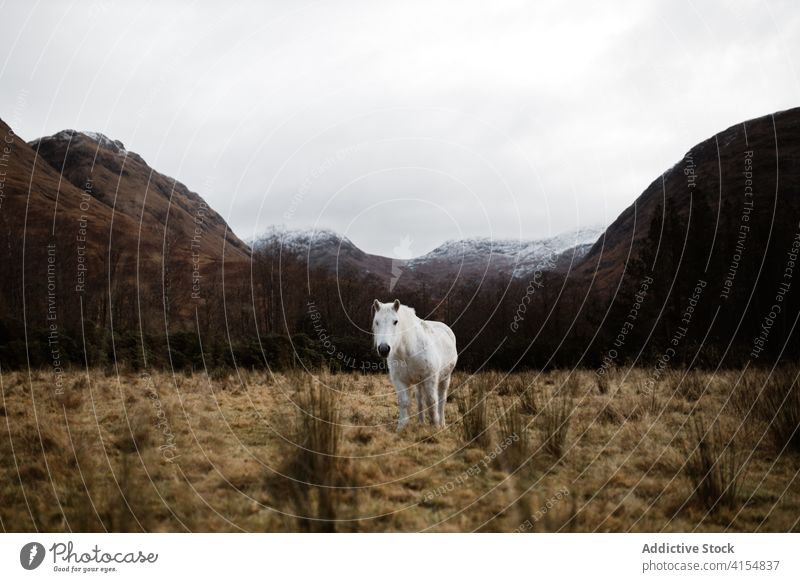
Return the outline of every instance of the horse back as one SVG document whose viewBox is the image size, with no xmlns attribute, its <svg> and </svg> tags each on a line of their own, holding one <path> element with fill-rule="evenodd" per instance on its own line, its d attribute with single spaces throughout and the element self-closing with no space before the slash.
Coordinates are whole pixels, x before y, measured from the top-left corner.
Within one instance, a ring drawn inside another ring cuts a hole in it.
<svg viewBox="0 0 800 582">
<path fill-rule="evenodd" d="M 453 359 L 457 357 L 456 339 L 454 333 L 451 328 L 444 323 L 436 321 L 425 321 L 426 327 L 428 331 L 435 339 L 446 355 Z"/>
</svg>

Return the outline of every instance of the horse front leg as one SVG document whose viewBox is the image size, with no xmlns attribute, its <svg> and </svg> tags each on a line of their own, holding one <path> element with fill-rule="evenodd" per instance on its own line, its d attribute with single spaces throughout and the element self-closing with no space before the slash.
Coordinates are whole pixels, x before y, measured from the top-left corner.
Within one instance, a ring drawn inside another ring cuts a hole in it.
<svg viewBox="0 0 800 582">
<path fill-rule="evenodd" d="M 426 404 L 428 407 L 429 417 L 430 423 L 434 426 L 439 426 L 440 420 L 438 401 L 438 396 L 437 383 L 434 378 L 429 378 L 419 385 L 424 389 Z"/>
<path fill-rule="evenodd" d="M 398 399 L 399 413 L 399 418 L 397 427 L 397 431 L 402 430 L 409 422 L 408 408 L 409 398 L 409 389 L 408 384 L 398 381 L 394 383 Z"/>
<path fill-rule="evenodd" d="M 423 389 L 421 385 L 416 385 L 415 390 L 416 394 L 417 406 L 417 419 L 420 425 L 424 424 L 424 400 Z"/>
</svg>

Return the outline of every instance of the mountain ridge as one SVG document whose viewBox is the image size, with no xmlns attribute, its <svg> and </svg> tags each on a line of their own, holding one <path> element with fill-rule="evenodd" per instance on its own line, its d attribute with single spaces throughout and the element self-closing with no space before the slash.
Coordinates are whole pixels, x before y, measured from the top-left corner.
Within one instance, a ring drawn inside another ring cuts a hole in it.
<svg viewBox="0 0 800 582">
<path fill-rule="evenodd" d="M 39 158 L 45 161 L 72 185 L 85 190 L 90 186 L 90 195 L 113 209 L 138 219 L 146 213 L 160 225 L 158 232 L 164 234 L 167 221 L 171 220 L 185 236 L 194 236 L 194 224 L 202 224 L 203 238 L 199 242 L 202 251 L 208 256 L 221 257 L 223 246 L 227 246 L 227 252 L 248 257 L 250 248 L 239 239 L 221 216 L 209 206 L 205 200 L 176 179 L 162 174 L 148 165 L 141 156 L 126 149 L 121 141 L 112 139 L 101 133 L 67 129 L 27 142 Z M 210 238 L 224 240 L 224 245 Z"/>
<path fill-rule="evenodd" d="M 603 227 L 591 227 L 562 232 L 552 237 L 532 239 L 494 239 L 490 237 L 475 237 L 446 241 L 428 253 L 409 259 L 372 254 L 363 250 L 345 236 L 329 228 L 307 229 L 272 226 L 252 246 L 260 251 L 277 250 L 279 254 L 288 254 L 305 261 L 308 266 L 339 273 L 362 271 L 388 281 L 397 280 L 402 274 L 404 285 L 415 285 L 417 279 L 439 281 L 461 277 L 493 278 L 506 276 L 520 278 L 540 270 L 557 271 L 566 270 L 587 252 L 591 245 L 604 231 Z"/>
<path fill-rule="evenodd" d="M 635 257 L 640 254 L 655 217 L 663 223 L 665 215 L 688 223 L 691 210 L 703 210 L 706 206 L 716 216 L 716 222 L 705 226 L 716 232 L 727 235 L 736 225 L 745 152 L 756 152 L 755 169 L 759 178 L 759 200 L 800 179 L 795 141 L 800 133 L 800 107 L 784 110 L 736 123 L 691 147 L 682 158 L 654 179 L 608 227 L 602 239 L 597 241 L 576 267 L 576 274 L 593 277 L 599 287 L 610 293 L 619 281 L 628 256 Z M 707 260 L 711 262 L 722 253 L 728 253 L 727 236 L 721 236 L 709 250 Z M 780 202 L 791 214 L 797 211 L 793 197 L 784 196 L 782 200 L 773 200 L 776 210 Z M 764 209 L 764 199 L 759 208 Z"/>
<path fill-rule="evenodd" d="M 371 255 L 329 228 L 315 232 L 272 229 L 249 249 L 197 193 L 158 173 L 108 136 L 67 130 L 26 144 L 1 122 L 12 143 L 0 163 L 6 172 L 0 204 L 0 258 L 5 266 L 0 297 L 0 356 L 26 363 L 33 349 L 19 339 L 48 331 L 49 288 L 57 289 L 58 326 L 74 337 L 96 334 L 85 341 L 98 352 L 86 358 L 101 362 L 117 356 L 118 344 L 108 345 L 108 334 L 126 334 L 120 339 L 134 362 L 171 353 L 162 342 L 172 333 L 205 333 L 214 338 L 214 359 L 229 365 L 242 357 L 247 366 L 266 361 L 294 362 L 298 354 L 277 337 L 302 340 L 302 354 L 318 354 L 318 331 L 309 320 L 310 301 L 325 319 L 325 328 L 368 361 L 369 306 L 376 297 L 398 297 L 428 319 L 450 321 L 457 336 L 471 339 L 460 360 L 466 368 L 482 366 L 489 358 L 495 366 L 595 365 L 618 339 L 620 325 L 634 310 L 639 323 L 625 333 L 624 347 L 614 347 L 619 362 L 662 356 L 665 345 L 676 351 L 674 362 L 719 362 L 722 353 L 731 365 L 800 349 L 791 321 L 800 308 L 800 293 L 777 286 L 789 265 L 786 252 L 800 236 L 800 107 L 735 124 L 689 149 L 683 158 L 655 178 L 607 228 L 529 241 L 497 240 L 486 237 L 446 242 L 424 256 L 407 259 Z M 769 322 L 771 336 L 758 336 L 779 294 L 784 318 Z M 180 335 L 187 363 L 198 366 L 198 357 L 186 335 Z M 193 247 L 197 210 L 207 213 L 201 240 Z M 47 362 L 48 344 L 43 339 L 35 365 Z M 86 284 L 77 289 L 82 267 L 87 268 Z M 759 341 L 757 356 L 750 355 L 753 341 Z"/>
</svg>

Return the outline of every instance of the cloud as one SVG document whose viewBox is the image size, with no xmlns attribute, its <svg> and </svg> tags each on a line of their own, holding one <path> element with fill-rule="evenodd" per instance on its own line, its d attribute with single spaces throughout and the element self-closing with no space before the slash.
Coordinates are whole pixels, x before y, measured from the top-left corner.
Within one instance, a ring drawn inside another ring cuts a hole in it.
<svg viewBox="0 0 800 582">
<path fill-rule="evenodd" d="M 414 240 L 414 252 L 424 253 L 444 240 L 461 236 L 538 237 L 614 219 L 646 186 L 694 144 L 735 122 L 799 104 L 797 66 L 800 20 L 790 2 L 681 3 L 443 2 L 284 2 L 236 4 L 167 2 L 143 5 L 92 0 L 43 6 L 17 1 L 4 3 L 0 42 L 5 61 L 0 70 L 0 115 L 7 117 L 25 95 L 16 130 L 28 139 L 69 127 L 104 132 L 141 154 L 153 167 L 175 177 L 204 196 L 247 239 L 274 223 L 295 227 L 326 226 L 345 233 L 366 250 L 387 255 L 407 236 Z"/>
</svg>

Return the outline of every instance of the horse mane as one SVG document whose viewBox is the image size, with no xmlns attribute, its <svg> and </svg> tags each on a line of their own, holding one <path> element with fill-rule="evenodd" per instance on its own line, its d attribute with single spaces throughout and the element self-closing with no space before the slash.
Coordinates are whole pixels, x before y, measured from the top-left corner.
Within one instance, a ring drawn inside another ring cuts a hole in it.
<svg viewBox="0 0 800 582">
<path fill-rule="evenodd" d="M 400 331 L 400 341 L 407 346 L 410 339 L 410 333 L 422 320 L 417 317 L 414 308 L 402 304 L 399 311 Z"/>
<path fill-rule="evenodd" d="M 401 304 L 400 310 L 408 315 L 409 314 L 416 317 L 416 315 L 415 308 Z"/>
</svg>

